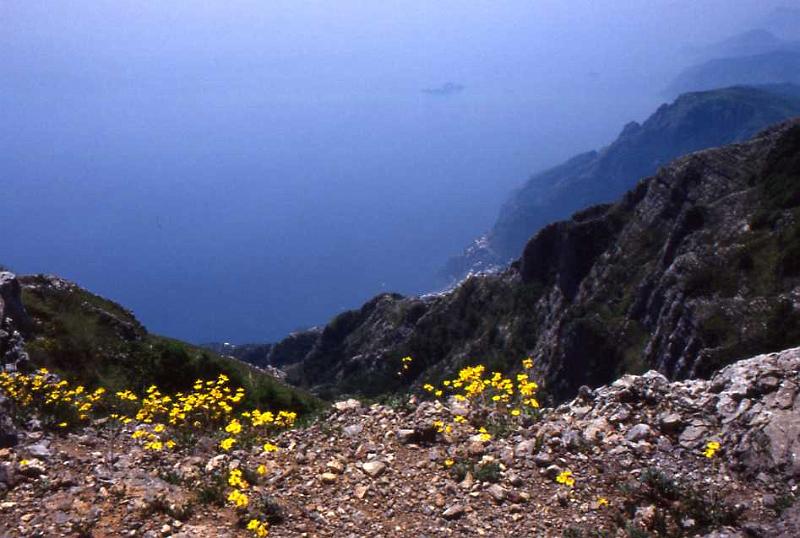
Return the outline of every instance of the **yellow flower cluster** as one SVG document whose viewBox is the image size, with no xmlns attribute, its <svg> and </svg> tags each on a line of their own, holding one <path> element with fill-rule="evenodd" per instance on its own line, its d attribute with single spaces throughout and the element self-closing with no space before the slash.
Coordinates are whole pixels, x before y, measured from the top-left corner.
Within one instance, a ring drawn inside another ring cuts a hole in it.
<svg viewBox="0 0 800 538">
<path fill-rule="evenodd" d="M 477 365 L 461 369 L 455 379 L 443 381 L 443 386 L 445 390 L 454 391 L 454 398 L 459 401 L 471 401 L 478 400 L 484 403 L 506 404 L 510 410 L 511 416 L 518 416 L 522 413 L 520 406 L 524 406 L 535 409 L 539 407 L 539 403 L 535 396 L 538 386 L 534 381 L 530 380 L 527 373 L 521 373 L 516 375 L 516 382 L 510 378 L 505 377 L 499 372 L 493 372 L 487 377 L 485 365 Z M 443 389 L 438 389 L 430 383 L 423 385 L 423 389 L 437 397 L 443 396 Z M 527 358 L 521 362 L 526 370 L 533 367 L 533 359 Z M 519 400 L 520 407 L 509 405 L 515 400 Z"/>
<path fill-rule="evenodd" d="M 422 389 L 428 392 L 429 392 L 438 398 L 440 398 L 441 397 L 443 393 L 442 389 L 438 389 L 429 383 L 424 383 L 426 384 L 422 385 Z"/>
<path fill-rule="evenodd" d="M 435 427 L 438 433 L 443 433 L 448 434 L 452 433 L 453 429 L 452 425 L 446 424 L 442 421 L 438 420 L 433 422 L 434 429 Z"/>
<path fill-rule="evenodd" d="M 706 445 L 703 453 L 706 458 L 713 458 L 716 454 L 721 448 L 721 444 L 716 441 L 709 441 Z"/>
<path fill-rule="evenodd" d="M 407 356 L 401 359 L 401 370 L 397 372 L 397 376 L 401 376 L 410 369 L 410 365 L 413 361 L 412 357 L 408 356 Z"/>
<path fill-rule="evenodd" d="M 442 381 L 443 388 L 437 388 L 428 382 L 422 386 L 423 390 L 432 394 L 437 398 L 443 396 L 444 390 L 454 391 L 454 396 L 457 401 L 484 400 L 489 400 L 495 403 L 509 404 L 518 394 L 521 398 L 521 403 L 532 408 L 538 408 L 539 404 L 535 397 L 538 386 L 535 382 L 531 381 L 526 373 L 521 373 L 516 376 L 516 382 L 510 378 L 505 378 L 501 372 L 492 372 L 491 376 L 486 376 L 486 367 L 482 365 L 464 367 L 458 372 L 458 376 L 454 379 Z M 533 368 L 533 361 L 530 357 L 522 361 L 524 369 L 529 369 Z M 522 413 L 517 409 L 513 416 L 518 416 Z"/>
<path fill-rule="evenodd" d="M 255 408 L 252 412 L 243 412 L 241 416 L 248 419 L 253 427 L 269 426 L 273 426 L 285 428 L 292 427 L 297 419 L 297 415 L 295 412 L 283 411 L 279 411 L 276 415 L 269 411 L 263 412 Z"/>
<path fill-rule="evenodd" d="M 242 432 L 242 428 L 241 423 L 235 418 L 230 421 L 228 425 L 225 427 L 225 431 L 231 434 L 236 435 Z"/>
<path fill-rule="evenodd" d="M 120 390 L 102 401 L 102 408 L 111 411 L 109 424 L 122 428 L 132 423 L 131 438 L 140 441 L 145 450 L 155 452 L 175 448 L 176 442 L 166 437 L 171 433 L 191 435 L 198 429 L 224 434 L 218 447 L 226 452 L 236 445 L 250 446 L 256 443 L 263 443 L 263 453 L 275 453 L 279 447 L 265 440 L 265 435 L 277 429 L 292 427 L 297 419 L 297 413 L 289 411 L 264 411 L 254 409 L 234 415 L 234 408 L 244 400 L 245 392 L 243 388 L 230 388 L 228 376 L 221 374 L 214 380 L 196 380 L 190 392 L 165 395 L 154 385 L 149 387 L 142 397 L 130 390 Z M 101 387 L 91 393 L 79 385 L 74 387 L 42 368 L 34 374 L 0 373 L 0 389 L 18 408 L 44 412 L 43 416 L 58 417 L 53 423 L 62 429 L 70 425 L 65 419 L 87 420 L 107 391 Z M 238 509 L 245 509 L 251 501 L 246 492 L 251 487 L 240 468 L 229 471 L 227 482 L 231 489 L 227 496 L 228 502 Z M 257 519 L 251 519 L 247 526 L 254 536 L 263 537 L 268 536 L 268 524 Z M 267 465 L 260 463 L 255 472 L 260 476 L 267 474 Z M 19 464 L 23 466 L 28 463 L 24 460 Z"/>
<path fill-rule="evenodd" d="M 266 522 L 262 522 L 257 519 L 251 519 L 247 525 L 247 529 L 253 532 L 256 537 L 261 538 L 265 537 L 269 534 L 268 531 L 268 526 Z"/>
<path fill-rule="evenodd" d="M 240 469 L 234 469 L 230 471 L 228 479 L 228 484 L 233 487 L 243 489 L 247 489 L 249 486 L 248 481 L 244 480 L 242 472 Z"/>
<path fill-rule="evenodd" d="M 155 424 L 151 431 L 139 435 L 148 440 L 144 445 L 145 450 L 160 451 L 165 447 L 173 449 L 176 444 L 173 440 L 161 438 L 168 426 L 176 428 L 197 428 L 205 426 L 212 426 L 224 420 L 233 410 L 233 406 L 244 398 L 244 391 L 241 387 L 233 391 L 228 385 L 229 378 L 221 373 L 216 380 L 203 381 L 198 379 L 194 384 L 193 390 L 187 393 L 179 392 L 173 395 L 164 394 L 154 385 L 150 386 L 140 400 L 131 390 L 117 391 L 116 396 L 123 403 L 130 403 L 140 402 L 134 416 L 137 421 L 145 425 Z M 133 435 L 144 430 L 138 428 Z M 123 417 L 123 424 L 127 422 Z"/>
<path fill-rule="evenodd" d="M 162 394 L 155 385 L 149 387 L 141 401 L 141 406 L 136 415 L 137 420 L 146 423 L 150 423 L 154 421 L 162 421 L 174 426 L 179 426 L 183 424 L 190 424 L 194 427 L 214 425 L 223 421 L 234 411 L 234 406 L 242 401 L 245 394 L 243 388 L 232 389 L 228 386 L 229 378 L 224 374 L 220 374 L 216 380 L 196 380 L 192 391 L 187 393 L 179 392 L 172 396 Z M 137 396 L 127 391 L 116 394 L 120 399 L 135 401 Z"/>
<path fill-rule="evenodd" d="M 233 489 L 228 496 L 227 500 L 237 508 L 246 508 L 249 502 L 249 499 L 247 495 L 241 491 L 237 489 Z"/>
<path fill-rule="evenodd" d="M 169 439 L 165 441 L 158 435 L 166 429 L 163 424 L 158 424 L 150 430 L 148 430 L 146 425 L 143 425 L 137 428 L 130 436 L 134 439 L 142 439 L 145 441 L 143 447 L 145 450 L 156 451 L 162 451 L 164 448 L 173 449 L 176 445 L 175 441 Z"/>
<path fill-rule="evenodd" d="M 522 403 L 525 405 L 535 409 L 539 407 L 539 403 L 535 396 L 535 394 L 538 389 L 538 385 L 533 381 L 528 379 L 528 375 L 523 373 L 516 375 L 517 381 L 517 389 L 522 399 Z"/>
<path fill-rule="evenodd" d="M 116 397 L 124 401 L 137 401 L 138 397 L 131 391 L 127 389 L 123 391 L 119 391 L 115 393 Z"/>
<path fill-rule="evenodd" d="M 267 429 L 291 427 L 296 422 L 297 414 L 289 411 L 281 411 L 277 412 L 254 410 L 242 412 L 239 417 L 233 416 L 234 408 L 243 401 L 246 392 L 241 387 L 233 389 L 229 386 L 229 378 L 222 373 L 214 380 L 196 380 L 191 391 L 186 393 L 180 392 L 173 395 L 165 395 L 155 386 L 149 387 L 141 400 L 132 392 L 128 390 L 117 392 L 116 395 L 119 400 L 129 405 L 141 401 L 132 413 L 137 421 L 144 425 L 154 425 L 151 431 L 136 430 L 133 437 L 146 439 L 145 448 L 149 450 L 160 450 L 164 447 L 171 448 L 175 447 L 175 441 L 163 439 L 161 435 L 168 427 L 193 431 L 198 429 L 218 427 L 228 435 L 218 443 L 221 450 L 228 451 L 238 442 L 238 438 L 246 434 L 251 438 L 257 435 L 256 429 L 269 430 Z M 113 416 L 126 425 L 130 420 L 124 415 Z"/>
<path fill-rule="evenodd" d="M 563 470 L 556 478 L 556 482 L 566 485 L 570 487 L 573 487 L 575 483 L 575 478 L 570 470 Z"/>
<path fill-rule="evenodd" d="M 32 375 L 4 372 L 0 373 L 0 388 L 12 402 L 22 409 L 45 411 L 44 416 L 63 419 L 68 418 L 74 421 L 86 421 L 98 402 L 104 395 L 105 389 L 101 387 L 89 393 L 82 384 L 73 387 L 65 380 L 60 380 L 43 367 Z M 67 427 L 70 423 L 65 420 L 58 420 L 57 425 L 61 428 Z"/>
<path fill-rule="evenodd" d="M 529 378 L 527 373 L 520 373 L 513 379 L 498 372 L 487 373 L 485 365 L 476 365 L 461 369 L 456 378 L 442 381 L 442 388 L 438 388 L 429 383 L 423 384 L 422 389 L 437 398 L 441 398 L 445 390 L 449 392 L 452 398 L 463 403 L 460 409 L 453 413 L 453 424 L 447 424 L 441 420 L 437 420 L 432 423 L 437 432 L 450 436 L 473 435 L 473 441 L 489 442 L 493 436 L 483 427 L 476 428 L 469 422 L 488 419 L 490 425 L 502 426 L 509 418 L 516 419 L 528 409 L 528 414 L 540 406 L 536 398 L 537 384 Z M 527 358 L 521 362 L 525 369 L 533 369 L 533 359 Z"/>
</svg>

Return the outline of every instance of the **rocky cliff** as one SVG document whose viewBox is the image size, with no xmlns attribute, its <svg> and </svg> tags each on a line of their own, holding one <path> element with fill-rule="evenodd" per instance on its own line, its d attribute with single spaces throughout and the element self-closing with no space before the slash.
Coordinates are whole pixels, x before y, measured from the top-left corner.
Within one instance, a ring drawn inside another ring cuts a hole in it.
<svg viewBox="0 0 800 538">
<path fill-rule="evenodd" d="M 797 310 L 800 255 L 800 122 L 792 121 L 767 130 L 746 143 L 695 153 L 675 161 L 641 182 L 614 204 L 593 207 L 543 229 L 529 241 L 520 260 L 501 273 L 471 277 L 447 293 L 418 298 L 387 294 L 375 297 L 360 309 L 340 314 L 324 328 L 303 336 L 307 353 L 275 354 L 271 358 L 288 371 L 289 380 L 329 396 L 344 393 L 375 395 L 440 376 L 476 360 L 506 371 L 522 357 L 533 356 L 547 393 L 558 401 L 573 395 L 581 385 L 599 386 L 625 373 L 656 369 L 670 378 L 705 377 L 732 361 L 752 354 L 784 348 L 800 342 L 800 314 Z M 400 359 L 408 354 L 415 359 L 407 369 L 400 370 Z"/>
<path fill-rule="evenodd" d="M 778 122 L 800 115 L 800 88 L 789 85 L 754 88 L 737 87 L 681 95 L 673 103 L 663 105 L 641 125 L 635 122 L 628 124 L 614 142 L 606 148 L 582 154 L 556 167 L 533 176 L 511 196 L 502 209 L 492 230 L 469 246 L 461 256 L 451 259 L 443 271 L 443 279 L 448 282 L 457 281 L 468 273 L 502 267 L 519 256 L 527 240 L 542 227 L 593 204 L 612 202 L 642 178 L 652 174 L 673 159 L 691 152 L 748 139 L 761 129 Z"/>
</svg>

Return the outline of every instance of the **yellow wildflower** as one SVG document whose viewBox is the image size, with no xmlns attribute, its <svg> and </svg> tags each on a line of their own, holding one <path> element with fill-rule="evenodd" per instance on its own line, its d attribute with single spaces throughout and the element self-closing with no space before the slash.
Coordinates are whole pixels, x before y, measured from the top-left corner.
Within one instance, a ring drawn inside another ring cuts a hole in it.
<svg viewBox="0 0 800 538">
<path fill-rule="evenodd" d="M 243 479 L 242 471 L 239 469 L 234 469 L 230 471 L 228 482 L 229 485 L 243 489 L 248 489 L 249 485 L 247 481 Z"/>
<path fill-rule="evenodd" d="M 568 486 L 573 487 L 575 483 L 575 480 L 571 471 L 565 470 L 560 473 L 556 478 L 557 482 Z"/>
<path fill-rule="evenodd" d="M 252 531 L 255 536 L 259 538 L 265 538 L 268 534 L 268 528 L 266 522 L 262 522 L 256 519 L 252 519 L 248 522 L 247 529 Z"/>
<path fill-rule="evenodd" d="M 234 488 L 228 496 L 227 500 L 238 508 L 243 508 L 247 506 L 249 502 L 249 499 L 247 495 Z"/>
<path fill-rule="evenodd" d="M 706 458 L 710 458 L 714 457 L 716 453 L 720 450 L 721 446 L 720 442 L 714 441 L 709 441 L 707 444 L 705 449 L 703 453 Z"/>
<path fill-rule="evenodd" d="M 240 433 L 242 429 L 240 422 L 236 419 L 234 419 L 226 426 L 225 431 L 234 435 L 236 435 Z"/>
</svg>

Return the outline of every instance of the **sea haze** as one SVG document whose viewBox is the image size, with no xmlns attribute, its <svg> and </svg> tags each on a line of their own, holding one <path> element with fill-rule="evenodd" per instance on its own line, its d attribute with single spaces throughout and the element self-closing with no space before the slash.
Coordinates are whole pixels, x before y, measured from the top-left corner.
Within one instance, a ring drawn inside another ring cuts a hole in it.
<svg viewBox="0 0 800 538">
<path fill-rule="evenodd" d="M 315 324 L 382 291 L 428 292 L 436 270 L 474 236 L 489 228 L 508 192 L 536 170 L 612 140 L 626 121 L 647 117 L 663 99 L 659 92 L 684 65 L 677 51 L 687 43 L 710 43 L 745 28 L 749 20 L 781 2 L 741 1 L 734 10 L 726 1 L 532 1 L 280 2 L 41 2 L 26 0 L 0 4 L 0 225 L 0 262 L 19 272 L 55 272 L 130 307 L 152 331 L 194 341 L 263 341 L 279 338 L 291 330 Z"/>
</svg>

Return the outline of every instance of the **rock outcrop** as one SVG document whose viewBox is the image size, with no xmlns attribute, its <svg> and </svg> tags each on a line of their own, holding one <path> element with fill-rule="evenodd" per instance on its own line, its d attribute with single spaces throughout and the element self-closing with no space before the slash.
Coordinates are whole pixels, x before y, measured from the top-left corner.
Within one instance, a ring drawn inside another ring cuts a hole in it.
<svg viewBox="0 0 800 538">
<path fill-rule="evenodd" d="M 593 391 L 557 409 L 550 418 L 562 431 L 569 429 L 579 432 L 585 441 L 594 443 L 613 435 L 624 435 L 627 441 L 654 440 L 666 436 L 677 449 L 699 450 L 711 439 L 715 439 L 725 447 L 731 468 L 763 483 L 777 480 L 800 481 L 800 347 L 739 361 L 723 369 L 707 380 L 691 380 L 670 383 L 665 376 L 653 370 L 641 376 L 626 375 L 611 384 Z M 625 427 L 614 426 L 615 420 L 624 417 Z"/>
<path fill-rule="evenodd" d="M 19 282 L 12 272 L 0 272 L 0 364 L 15 367 L 18 362 L 27 360 L 27 355 L 24 349 L 24 340 L 23 333 L 30 328 L 30 320 L 22 303 L 21 294 L 21 288 Z"/>
<path fill-rule="evenodd" d="M 448 293 L 415 298 L 383 293 L 358 310 L 341 314 L 321 330 L 294 336 L 309 351 L 280 355 L 283 343 L 272 347 L 270 357 L 287 371 L 289 380 L 329 396 L 350 393 L 376 395 L 454 371 L 467 363 L 482 362 L 507 371 L 523 357 L 533 356 L 547 393 L 558 401 L 573 396 L 581 385 L 598 386 L 625 374 L 655 369 L 672 379 L 706 377 L 736 359 L 800 344 L 800 121 L 792 121 L 767 130 L 746 143 L 695 153 L 671 163 L 624 195 L 618 203 L 586 209 L 569 220 L 549 225 L 529 241 L 520 260 L 501 273 L 470 277 Z M 409 369 L 400 369 L 403 356 L 415 358 Z"/>
</svg>

